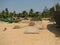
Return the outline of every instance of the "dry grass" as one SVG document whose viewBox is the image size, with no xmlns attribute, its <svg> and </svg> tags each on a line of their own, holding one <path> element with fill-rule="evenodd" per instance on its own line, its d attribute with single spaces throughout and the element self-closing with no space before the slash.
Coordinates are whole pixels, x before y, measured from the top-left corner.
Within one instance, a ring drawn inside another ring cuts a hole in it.
<svg viewBox="0 0 60 45">
<path fill-rule="evenodd" d="M 35 22 L 31 22 L 30 21 L 29 26 L 34 26 L 35 24 Z"/>
<path fill-rule="evenodd" d="M 17 25 L 12 28 L 14 29 L 20 29 L 21 27 Z"/>
<path fill-rule="evenodd" d="M 43 28 L 38 28 L 39 30 L 43 30 Z"/>
<path fill-rule="evenodd" d="M 23 20 L 22 23 L 29 23 L 31 21 L 29 20 Z"/>
</svg>

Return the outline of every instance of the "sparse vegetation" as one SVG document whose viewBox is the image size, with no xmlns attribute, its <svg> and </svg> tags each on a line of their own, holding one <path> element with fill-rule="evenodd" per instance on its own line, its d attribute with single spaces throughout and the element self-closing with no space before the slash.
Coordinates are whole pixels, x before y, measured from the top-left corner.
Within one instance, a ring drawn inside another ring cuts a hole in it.
<svg viewBox="0 0 60 45">
<path fill-rule="evenodd" d="M 20 29 L 21 27 L 17 25 L 12 28 L 14 29 Z"/>
<path fill-rule="evenodd" d="M 43 30 L 43 28 L 38 28 L 39 30 Z"/>
<path fill-rule="evenodd" d="M 36 17 L 34 17 L 30 20 L 33 21 L 42 21 L 42 17 L 40 16 Z"/>
<path fill-rule="evenodd" d="M 29 12 L 28 13 L 25 9 L 22 13 L 18 12 L 20 13 L 16 13 L 16 11 L 12 12 L 9 12 L 8 8 L 7 8 L 1 12 L 0 13 L 0 21 L 3 21 L 11 23 L 16 22 L 22 21 L 21 20 L 23 19 L 20 20 L 20 18 L 23 18 L 26 20 L 29 18 L 32 18 L 31 21 L 41 21 L 43 17 L 44 18 L 50 18 L 50 21 L 54 21 L 54 7 L 53 7 L 49 9 L 46 7 L 45 7 L 43 11 L 43 12 L 36 11 L 38 12 L 36 12 L 32 9 L 31 8 Z M 56 6 L 57 10 L 59 10 L 60 9 L 60 5 L 58 3 Z"/>
<path fill-rule="evenodd" d="M 30 21 L 29 26 L 34 26 L 35 24 L 35 22 L 31 22 Z"/>
</svg>

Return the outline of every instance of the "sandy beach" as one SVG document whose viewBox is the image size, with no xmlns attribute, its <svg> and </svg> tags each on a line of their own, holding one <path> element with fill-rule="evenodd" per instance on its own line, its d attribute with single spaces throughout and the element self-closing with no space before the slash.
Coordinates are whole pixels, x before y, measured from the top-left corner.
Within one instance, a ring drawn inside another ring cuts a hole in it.
<svg viewBox="0 0 60 45">
<path fill-rule="evenodd" d="M 60 45 L 60 39 L 59 36 L 60 36 L 60 34 L 59 35 L 57 33 L 54 33 L 54 31 L 51 30 L 55 30 L 55 28 L 53 29 L 54 26 L 52 27 L 53 24 L 47 21 L 45 21 L 43 22 L 43 27 L 45 27 L 44 29 L 41 30 L 38 27 L 35 26 L 41 25 L 39 23 L 34 26 L 29 26 L 29 23 L 23 23 L 23 22 L 19 22 L 19 23 L 7 23 L 7 22 L 0 22 L 0 45 Z M 38 34 L 26 34 L 24 33 L 25 32 L 25 30 L 29 30 L 29 29 L 31 30 L 33 28 L 34 31 L 35 29 L 38 30 L 39 33 Z M 13 29 L 13 27 L 17 25 L 17 26 L 20 26 L 20 28 L 19 29 Z M 4 30 L 4 28 L 7 28 L 6 31 L 3 31 Z M 52 29 L 50 30 L 50 28 Z M 56 37 L 58 35 L 58 37 Z M 48 26 L 51 26 L 51 27 Z M 56 31 L 55 31 L 56 32 Z M 59 32 L 58 32 L 59 33 Z"/>
</svg>

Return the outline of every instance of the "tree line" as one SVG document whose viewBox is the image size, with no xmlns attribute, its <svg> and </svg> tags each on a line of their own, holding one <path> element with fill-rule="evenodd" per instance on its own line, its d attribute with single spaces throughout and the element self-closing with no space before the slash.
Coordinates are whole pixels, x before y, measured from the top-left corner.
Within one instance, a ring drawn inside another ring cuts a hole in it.
<svg viewBox="0 0 60 45">
<path fill-rule="evenodd" d="M 45 7 L 42 13 L 38 11 L 36 12 L 35 13 L 33 9 L 30 9 L 30 11 L 28 13 L 25 9 L 22 13 L 18 12 L 20 13 L 16 13 L 16 11 L 12 12 L 9 12 L 8 8 L 7 8 L 1 12 L 0 13 L 0 18 L 5 18 L 3 19 L 8 18 L 12 20 L 17 19 L 19 19 L 21 17 L 26 19 L 29 18 L 33 18 L 30 20 L 41 20 L 43 18 L 50 18 L 51 20 L 55 19 L 53 18 L 54 14 L 54 7 L 52 7 L 49 9 L 46 7 Z M 60 6 L 57 2 L 56 7 L 57 8 L 55 9 L 60 10 Z"/>
</svg>

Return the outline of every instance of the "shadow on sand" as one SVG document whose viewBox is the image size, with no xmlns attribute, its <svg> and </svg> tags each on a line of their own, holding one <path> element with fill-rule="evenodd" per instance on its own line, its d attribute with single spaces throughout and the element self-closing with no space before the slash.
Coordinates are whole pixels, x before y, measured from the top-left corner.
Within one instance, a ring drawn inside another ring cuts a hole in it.
<svg viewBox="0 0 60 45">
<path fill-rule="evenodd" d="M 47 28 L 50 32 L 54 33 L 56 37 L 60 37 L 60 28 L 55 28 L 57 27 L 53 24 L 49 24 L 48 23 Z"/>
</svg>

